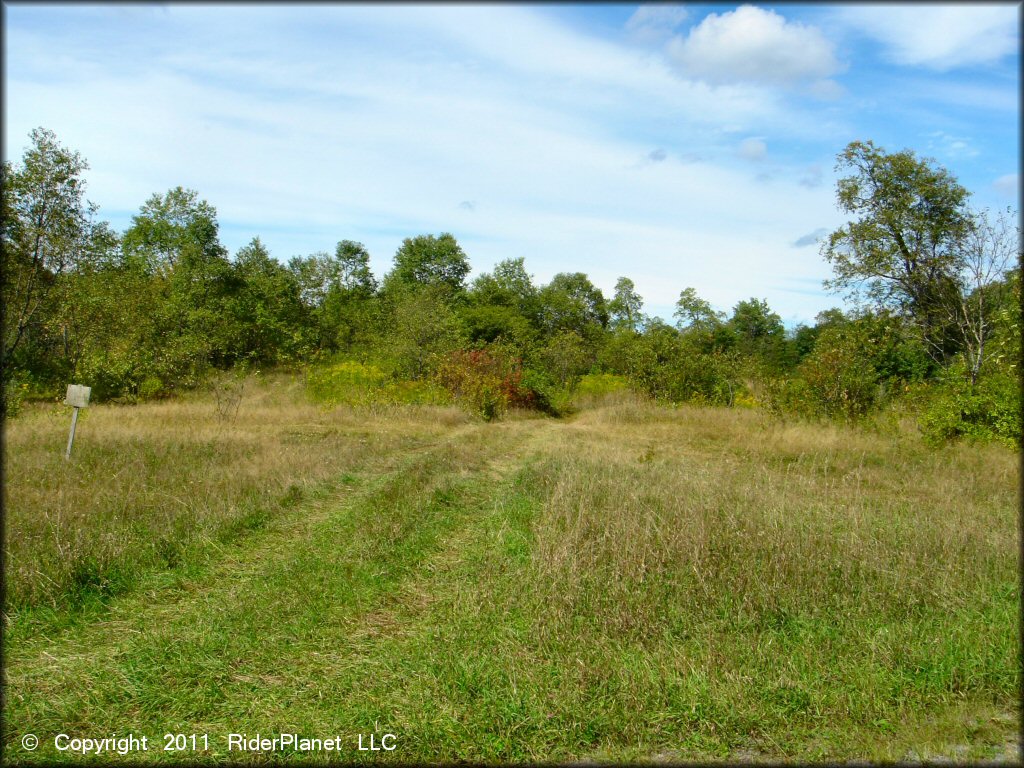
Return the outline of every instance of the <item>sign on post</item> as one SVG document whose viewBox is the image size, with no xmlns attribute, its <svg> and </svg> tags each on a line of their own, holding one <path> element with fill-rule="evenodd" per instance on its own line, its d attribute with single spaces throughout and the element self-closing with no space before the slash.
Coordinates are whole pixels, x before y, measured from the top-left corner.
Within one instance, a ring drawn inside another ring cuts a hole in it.
<svg viewBox="0 0 1024 768">
<path fill-rule="evenodd" d="M 66 397 L 64 403 L 74 407 L 69 437 L 65 457 L 66 460 L 70 460 L 71 453 L 76 427 L 79 409 L 88 406 L 91 391 L 91 387 L 82 385 L 70 384 L 67 389 Z"/>
</svg>

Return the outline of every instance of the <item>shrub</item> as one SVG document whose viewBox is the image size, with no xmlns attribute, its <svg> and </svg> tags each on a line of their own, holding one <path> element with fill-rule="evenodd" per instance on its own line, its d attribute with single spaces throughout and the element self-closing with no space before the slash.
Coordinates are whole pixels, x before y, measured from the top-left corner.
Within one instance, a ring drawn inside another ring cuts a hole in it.
<svg viewBox="0 0 1024 768">
<path fill-rule="evenodd" d="M 434 379 L 457 399 L 486 420 L 491 420 L 504 414 L 510 407 L 539 410 L 550 413 L 552 400 L 550 384 L 539 371 L 524 371 L 520 359 L 501 345 L 496 344 L 485 348 L 469 350 L 465 349 L 453 351 L 442 358 L 435 369 Z"/>
<path fill-rule="evenodd" d="M 1020 383 L 1015 376 L 1001 373 L 986 376 L 973 385 L 965 375 L 962 366 L 955 366 L 948 371 L 944 382 L 939 386 L 919 417 L 919 427 L 926 441 L 934 445 L 961 438 L 983 441 L 996 440 L 1019 449 L 1022 441 L 1021 402 Z"/>
<path fill-rule="evenodd" d="M 330 365 L 314 368 L 307 371 L 306 380 L 307 393 L 315 400 L 330 405 L 346 404 L 351 405 L 368 404 L 376 399 L 377 391 L 382 389 L 388 380 L 387 374 L 376 366 L 352 361 L 344 361 Z"/>
<path fill-rule="evenodd" d="M 21 410 L 23 401 L 28 389 L 28 383 L 18 376 L 10 376 L 4 380 L 3 397 L 3 417 L 10 418 L 17 416 Z"/>
</svg>

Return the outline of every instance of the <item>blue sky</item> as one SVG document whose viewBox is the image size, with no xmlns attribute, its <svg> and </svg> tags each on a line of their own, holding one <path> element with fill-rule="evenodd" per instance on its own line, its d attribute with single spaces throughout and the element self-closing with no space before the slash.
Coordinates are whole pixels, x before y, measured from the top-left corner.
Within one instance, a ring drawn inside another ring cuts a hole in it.
<svg viewBox="0 0 1024 768">
<path fill-rule="evenodd" d="M 19 160 L 33 128 L 43 125 L 89 161 L 88 196 L 117 230 L 124 229 L 147 197 L 179 185 L 193 189 L 217 208 L 222 240 L 232 253 L 258 235 L 278 260 L 332 249 L 341 238 L 366 243 L 376 275 L 386 272 L 403 237 L 453 232 L 478 275 L 502 259 L 522 256 L 539 285 L 561 271 L 584 271 L 609 297 L 619 275 L 633 279 L 649 313 L 669 318 L 680 291 L 690 286 L 722 311 L 749 297 L 765 298 L 790 326 L 842 301 L 820 289 L 829 272 L 815 240 L 845 222 L 835 206 L 835 157 L 851 140 L 871 140 L 891 151 L 909 148 L 946 166 L 972 193 L 975 207 L 1019 207 L 1019 4 L 779 5 L 274 5 L 75 5 L 7 3 L 5 7 L 5 158 Z"/>
</svg>

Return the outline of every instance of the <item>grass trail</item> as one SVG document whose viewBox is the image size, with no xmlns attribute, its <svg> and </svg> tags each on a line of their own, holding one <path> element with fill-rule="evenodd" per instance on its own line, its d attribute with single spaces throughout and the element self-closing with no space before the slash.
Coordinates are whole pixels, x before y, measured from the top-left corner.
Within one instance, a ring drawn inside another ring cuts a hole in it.
<svg viewBox="0 0 1024 768">
<path fill-rule="evenodd" d="M 487 497 L 494 479 L 487 466 L 521 443 L 526 427 L 521 421 L 490 430 L 475 426 L 458 430 L 438 446 L 406 454 L 397 468 L 367 481 L 364 487 L 320 500 L 304 514 L 230 548 L 198 579 L 150 591 L 144 583 L 133 595 L 114 601 L 102 620 L 48 637 L 37 624 L 28 638 L 15 628 L 8 637 L 8 733 L 74 731 L 81 728 L 104 733 L 131 729 L 143 733 L 184 730 L 217 733 L 233 722 L 267 733 L 315 725 L 295 719 L 303 701 L 322 707 L 315 731 L 319 734 L 328 721 L 340 733 L 369 731 L 380 713 L 360 713 L 347 707 L 344 691 L 326 683 L 351 663 L 349 647 L 387 612 L 395 586 L 415 571 L 443 536 L 452 535 Z M 39 757 L 59 755 L 44 745 Z"/>
<path fill-rule="evenodd" d="M 1019 659 L 1015 456 L 998 448 L 929 452 L 901 436 L 772 423 L 746 412 L 691 409 L 669 412 L 629 403 L 583 413 L 572 422 L 529 420 L 459 425 L 401 448 L 325 487 L 322 493 L 190 566 L 142 577 L 136 587 L 70 625 L 31 610 L 8 626 L 5 749 L 15 759 L 56 759 L 53 735 L 147 734 L 156 748 L 133 759 L 267 759 L 226 750 L 228 732 L 341 737 L 343 761 L 805 760 L 1014 757 Z M 161 752 L 163 733 L 210 734 L 209 753 Z M 397 735 L 394 752 L 357 752 L 358 737 Z M 41 736 L 39 751 L 25 753 L 18 742 L 27 731 Z"/>
</svg>

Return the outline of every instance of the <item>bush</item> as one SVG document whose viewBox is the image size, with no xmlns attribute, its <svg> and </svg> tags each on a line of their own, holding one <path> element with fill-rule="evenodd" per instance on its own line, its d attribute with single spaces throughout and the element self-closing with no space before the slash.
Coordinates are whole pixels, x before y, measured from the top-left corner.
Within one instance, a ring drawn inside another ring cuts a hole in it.
<svg viewBox="0 0 1024 768">
<path fill-rule="evenodd" d="M 447 392 L 432 382 L 424 381 L 395 380 L 379 366 L 373 364 L 347 360 L 308 369 L 306 373 L 306 390 L 311 399 L 326 405 L 370 406 L 375 405 L 443 405 L 451 403 L 451 399 Z"/>
<path fill-rule="evenodd" d="M 875 404 L 878 391 L 878 375 L 870 360 L 865 359 L 861 350 L 856 347 L 853 337 L 837 338 L 833 344 L 819 344 L 814 351 L 799 367 L 799 373 L 805 384 L 813 406 L 827 416 L 854 419 L 865 416 Z"/>
<path fill-rule="evenodd" d="M 20 412 L 22 407 L 23 401 L 28 389 L 28 382 L 17 376 L 11 376 L 5 379 L 3 391 L 3 401 L 2 405 L 4 418 L 11 418 L 17 416 Z"/>
<path fill-rule="evenodd" d="M 434 377 L 436 382 L 446 389 L 452 396 L 488 421 L 501 416 L 511 407 L 538 410 L 550 413 L 552 409 L 552 390 L 549 380 L 539 371 L 524 371 L 520 359 L 503 346 L 496 344 L 485 348 L 469 350 L 456 350 L 443 357 L 436 367 Z"/>
<path fill-rule="evenodd" d="M 983 441 L 995 440 L 1019 449 L 1022 442 L 1021 401 L 1020 383 L 1015 376 L 1000 373 L 987 376 L 972 385 L 963 372 L 962 367 L 958 366 L 947 371 L 946 380 L 938 388 L 919 417 L 919 427 L 926 441 L 934 445 L 962 438 Z"/>
</svg>

